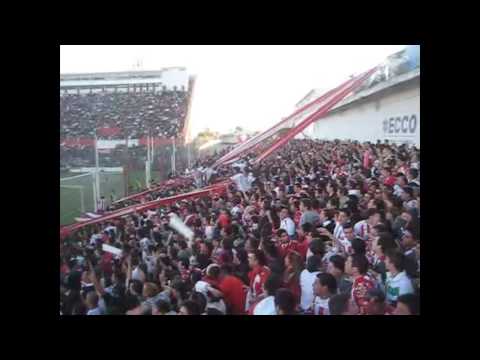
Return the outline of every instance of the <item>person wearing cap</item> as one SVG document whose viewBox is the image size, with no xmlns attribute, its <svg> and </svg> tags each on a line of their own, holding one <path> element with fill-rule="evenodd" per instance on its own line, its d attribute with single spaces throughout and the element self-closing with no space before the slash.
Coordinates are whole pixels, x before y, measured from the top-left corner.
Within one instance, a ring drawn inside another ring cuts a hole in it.
<svg viewBox="0 0 480 360">
<path fill-rule="evenodd" d="M 392 315 L 393 308 L 386 304 L 386 297 L 383 291 L 377 288 L 373 288 L 368 290 L 365 298 L 368 302 L 366 309 L 366 315 Z"/>
</svg>

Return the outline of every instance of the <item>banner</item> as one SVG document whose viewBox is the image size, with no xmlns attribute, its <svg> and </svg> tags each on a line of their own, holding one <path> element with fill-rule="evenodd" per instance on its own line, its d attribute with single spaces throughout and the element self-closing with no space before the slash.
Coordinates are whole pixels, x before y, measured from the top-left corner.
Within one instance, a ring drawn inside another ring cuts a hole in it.
<svg viewBox="0 0 480 360">
<path fill-rule="evenodd" d="M 151 209 L 157 208 L 160 206 L 167 206 L 182 200 L 194 199 L 205 196 L 209 196 L 220 195 L 225 192 L 228 186 L 231 182 L 231 180 L 226 180 L 199 190 L 151 201 L 143 204 L 137 204 L 109 213 L 98 218 L 66 226 L 60 228 L 60 239 L 63 239 L 73 232 L 87 226 L 108 221 L 137 212 L 145 211 Z"/>
</svg>

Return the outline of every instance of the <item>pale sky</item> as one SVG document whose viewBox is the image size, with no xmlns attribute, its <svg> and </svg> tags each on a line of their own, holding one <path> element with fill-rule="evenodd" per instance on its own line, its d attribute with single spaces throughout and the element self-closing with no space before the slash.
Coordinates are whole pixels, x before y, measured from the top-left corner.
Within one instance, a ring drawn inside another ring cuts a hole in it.
<svg viewBox="0 0 480 360">
<path fill-rule="evenodd" d="M 405 45 L 332 46 L 308 45 L 166 45 L 139 46 L 97 45 L 91 46 L 64 45 L 60 46 L 60 73 L 103 72 L 132 70 L 135 63 L 139 60 L 144 64 L 142 70 L 158 70 L 165 67 L 186 67 L 188 72 L 197 77 L 191 115 L 192 137 L 206 128 L 224 133 L 238 126 L 254 131 L 266 129 L 294 111 L 296 103 L 314 88 L 326 91 L 340 84 L 352 74 L 356 75 L 382 62 L 387 56 L 404 48 Z"/>
</svg>

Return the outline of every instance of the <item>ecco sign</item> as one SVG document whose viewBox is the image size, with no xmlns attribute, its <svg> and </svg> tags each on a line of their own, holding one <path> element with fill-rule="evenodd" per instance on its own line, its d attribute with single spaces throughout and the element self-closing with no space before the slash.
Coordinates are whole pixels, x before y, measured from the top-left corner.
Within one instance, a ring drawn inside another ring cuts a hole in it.
<svg viewBox="0 0 480 360">
<path fill-rule="evenodd" d="M 409 116 L 408 115 L 395 117 L 391 117 L 383 121 L 383 127 L 384 133 L 389 134 L 414 134 L 417 128 L 417 117 L 414 113 L 413 115 Z"/>
</svg>

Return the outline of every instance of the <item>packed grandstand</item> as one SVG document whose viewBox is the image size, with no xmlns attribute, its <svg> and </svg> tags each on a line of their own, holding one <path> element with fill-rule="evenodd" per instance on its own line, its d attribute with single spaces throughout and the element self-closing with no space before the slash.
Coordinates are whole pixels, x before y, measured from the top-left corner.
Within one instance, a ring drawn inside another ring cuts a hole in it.
<svg viewBox="0 0 480 360">
<path fill-rule="evenodd" d="M 305 105 L 273 127 L 234 148 L 196 159 L 189 169 L 140 191 L 108 202 L 99 209 L 60 229 L 60 315 L 67 315 L 332 315 L 419 315 L 420 268 L 420 149 L 415 146 L 384 141 L 368 142 L 310 139 L 300 136 L 303 130 L 323 116 L 337 103 L 378 77 L 378 67 L 351 79 Z M 186 93 L 165 91 L 157 94 L 68 94 L 61 97 L 61 140 L 102 135 L 108 139 L 138 138 L 146 135 L 167 138 L 178 137 L 184 127 L 187 99 Z M 92 147 L 83 145 L 63 148 L 63 161 L 71 166 L 94 166 Z M 120 150 L 117 161 L 112 154 L 110 166 L 119 166 L 123 160 Z"/>
</svg>

